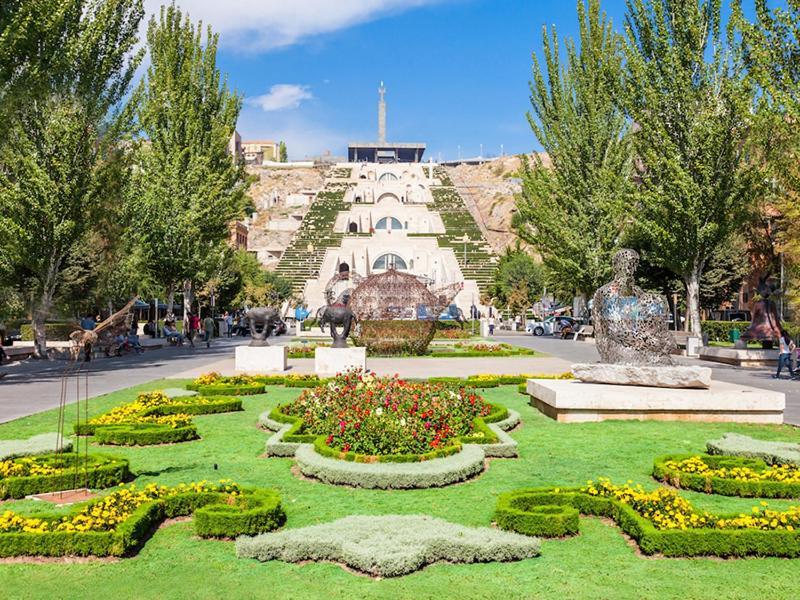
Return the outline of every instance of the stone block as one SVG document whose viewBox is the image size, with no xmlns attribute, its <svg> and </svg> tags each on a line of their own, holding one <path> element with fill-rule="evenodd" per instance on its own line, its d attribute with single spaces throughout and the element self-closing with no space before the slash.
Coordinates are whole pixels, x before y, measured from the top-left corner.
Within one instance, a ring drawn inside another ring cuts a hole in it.
<svg viewBox="0 0 800 600">
<path fill-rule="evenodd" d="M 773 391 L 713 380 L 709 389 L 677 389 L 624 385 L 614 385 L 590 383 L 574 380 L 542 380 L 530 379 L 526 385 L 533 405 L 545 415 L 561 422 L 594 422 L 612 419 L 633 420 L 668 420 L 716 422 L 763 423 L 782 424 L 785 405 L 785 394 Z"/>
<path fill-rule="evenodd" d="M 319 347 L 315 349 L 315 371 L 317 375 L 326 376 L 331 376 L 352 369 L 359 368 L 366 371 L 366 347 L 333 348 L 323 347 Z"/>
<path fill-rule="evenodd" d="M 572 372 L 574 376 L 584 382 L 606 384 L 672 388 L 695 388 L 706 389 L 710 387 L 711 383 L 712 370 L 708 367 L 688 366 L 648 366 L 596 363 L 592 364 L 576 364 L 572 366 Z"/>
<path fill-rule="evenodd" d="M 281 372 L 287 369 L 288 346 L 237 346 L 235 350 L 235 371 L 241 373 L 258 374 L 272 372 Z"/>
<path fill-rule="evenodd" d="M 778 357 L 778 349 L 758 349 L 704 346 L 700 349 L 699 358 L 703 360 L 728 364 L 744 367 L 753 367 L 776 366 Z"/>
</svg>

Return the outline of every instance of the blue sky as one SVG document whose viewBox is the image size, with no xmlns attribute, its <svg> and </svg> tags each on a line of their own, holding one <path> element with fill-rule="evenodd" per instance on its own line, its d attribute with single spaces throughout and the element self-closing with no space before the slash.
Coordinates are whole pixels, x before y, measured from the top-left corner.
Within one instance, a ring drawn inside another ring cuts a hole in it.
<svg viewBox="0 0 800 600">
<path fill-rule="evenodd" d="M 383 79 L 388 91 L 387 137 L 392 141 L 419 141 L 428 143 L 428 157 L 455 158 L 460 150 L 462 156 L 478 156 L 482 143 L 484 155 L 499 155 L 502 143 L 506 154 L 539 149 L 526 121 L 532 51 L 540 49 L 542 25 L 555 25 L 560 35 L 576 36 L 577 18 L 575 2 L 535 0 L 225 0 L 184 0 L 181 6 L 195 18 L 210 23 L 221 36 L 219 67 L 228 74 L 229 84 L 247 97 L 238 126 L 243 139 L 285 139 L 291 159 L 299 159 L 328 151 L 342 156 L 348 141 L 376 139 L 377 88 Z M 621 29 L 624 14 L 624 0 L 605 0 L 603 8 Z M 147 8 L 153 10 L 160 2 L 147 0 Z"/>
</svg>

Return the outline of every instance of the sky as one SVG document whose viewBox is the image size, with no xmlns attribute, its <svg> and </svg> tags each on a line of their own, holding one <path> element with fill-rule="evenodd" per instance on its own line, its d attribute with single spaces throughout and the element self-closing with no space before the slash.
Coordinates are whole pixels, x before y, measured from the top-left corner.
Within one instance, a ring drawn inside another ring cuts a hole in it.
<svg viewBox="0 0 800 600">
<path fill-rule="evenodd" d="M 387 139 L 397 142 L 426 142 L 428 156 L 435 160 L 479 156 L 519 153 L 540 149 L 526 120 L 532 51 L 541 49 L 542 26 L 555 26 L 560 35 L 577 36 L 577 10 L 572 0 L 184 0 L 178 4 L 195 20 L 202 20 L 220 34 L 218 65 L 227 75 L 229 85 L 246 98 L 237 128 L 244 140 L 284 140 L 293 161 L 329 152 L 345 156 L 348 141 L 371 141 L 377 138 L 377 90 L 382 80 L 387 88 Z M 603 8 L 621 29 L 625 0 L 604 0 Z M 162 0 L 145 0 L 147 11 L 156 12 Z"/>
</svg>

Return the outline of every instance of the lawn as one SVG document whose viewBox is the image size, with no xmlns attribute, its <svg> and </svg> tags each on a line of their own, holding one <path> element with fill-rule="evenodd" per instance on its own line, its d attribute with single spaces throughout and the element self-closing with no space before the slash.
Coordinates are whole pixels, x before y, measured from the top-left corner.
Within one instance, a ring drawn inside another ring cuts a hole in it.
<svg viewBox="0 0 800 600">
<path fill-rule="evenodd" d="M 114 562 L 36 564 L 0 563 L 3 598 L 217 598 L 221 597 L 332 598 L 527 598 L 602 597 L 627 598 L 796 598 L 800 561 L 780 559 L 668 559 L 640 557 L 615 526 L 597 519 L 582 519 L 580 535 L 569 540 L 544 540 L 541 557 L 516 563 L 464 565 L 438 564 L 402 578 L 378 580 L 352 574 L 333 564 L 290 564 L 236 559 L 232 542 L 201 540 L 193 535 L 191 523 L 177 523 L 161 528 L 136 556 Z M 244 397 L 245 412 L 195 417 L 202 440 L 163 447 L 103 449 L 128 458 L 140 480 L 169 484 L 227 477 L 245 485 L 279 488 L 291 528 L 328 521 L 352 514 L 427 514 L 465 525 L 490 525 L 497 494 L 524 486 L 579 485 L 591 477 L 607 476 L 620 483 L 632 480 L 653 488 L 657 484 L 648 476 L 656 455 L 704 450 L 704 442 L 729 430 L 767 439 L 800 440 L 800 435 L 791 427 L 645 422 L 609 422 L 597 424 L 556 424 L 531 408 L 513 386 L 484 390 L 485 399 L 514 408 L 522 414 L 523 425 L 511 434 L 520 444 L 520 459 L 493 460 L 486 473 L 467 483 L 440 489 L 405 491 L 356 490 L 300 480 L 291 473 L 294 459 L 260 458 L 268 435 L 254 426 L 259 413 L 299 394 L 303 390 L 272 387 L 266 395 Z M 0 439 L 19 438 L 54 430 L 57 416 L 52 411 L 0 425 Z M 748 511 L 759 501 L 683 492 L 695 505 L 715 511 Z M 162 381 L 93 399 L 93 415 L 133 399 L 139 390 L 166 387 Z M 3 508 L 42 510 L 41 502 L 19 501 L 4 504 Z M 769 506 L 784 508 L 792 502 L 775 500 Z"/>
</svg>

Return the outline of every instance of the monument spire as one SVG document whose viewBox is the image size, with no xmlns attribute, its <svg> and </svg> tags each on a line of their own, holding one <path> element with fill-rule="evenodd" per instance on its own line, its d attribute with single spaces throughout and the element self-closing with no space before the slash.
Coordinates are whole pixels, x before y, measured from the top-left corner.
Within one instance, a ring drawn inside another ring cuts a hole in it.
<svg viewBox="0 0 800 600">
<path fill-rule="evenodd" d="M 386 90 L 383 81 L 381 81 L 379 92 L 378 119 L 378 143 L 386 143 L 386 111 L 385 94 Z"/>
</svg>

